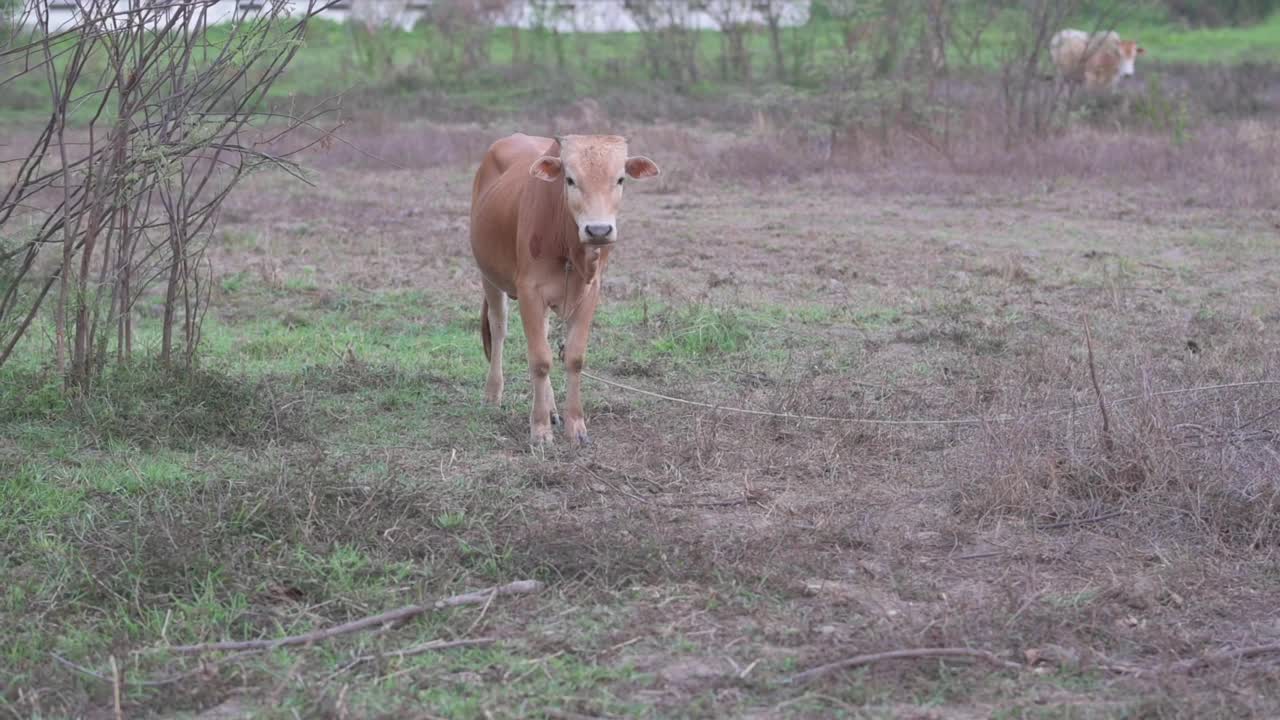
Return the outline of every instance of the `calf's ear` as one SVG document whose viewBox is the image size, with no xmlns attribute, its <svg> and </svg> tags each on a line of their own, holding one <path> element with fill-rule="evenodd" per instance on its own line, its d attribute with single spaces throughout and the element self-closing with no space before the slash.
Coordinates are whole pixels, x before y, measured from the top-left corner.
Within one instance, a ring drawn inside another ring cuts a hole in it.
<svg viewBox="0 0 1280 720">
<path fill-rule="evenodd" d="M 550 156 L 542 156 L 535 161 L 530 168 L 530 175 L 541 180 L 548 182 L 554 182 L 561 178 L 563 171 L 563 166 L 562 161 L 558 158 Z"/>
<path fill-rule="evenodd" d="M 625 165 L 626 174 L 630 177 L 636 179 L 643 179 L 657 176 L 661 173 L 656 163 L 644 156 L 632 156 L 627 158 Z"/>
</svg>

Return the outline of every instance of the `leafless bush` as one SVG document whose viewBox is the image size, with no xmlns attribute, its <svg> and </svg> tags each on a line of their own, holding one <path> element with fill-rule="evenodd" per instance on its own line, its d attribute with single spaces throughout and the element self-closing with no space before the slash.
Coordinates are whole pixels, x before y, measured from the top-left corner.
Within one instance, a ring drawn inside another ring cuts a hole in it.
<svg viewBox="0 0 1280 720">
<path fill-rule="evenodd" d="M 1280 522 L 1275 512 L 1280 506 L 1280 456 L 1273 450 L 1277 435 L 1263 422 L 1277 412 L 1275 394 L 1244 382 L 1235 387 L 1214 368 L 1205 377 L 1189 374 L 1179 379 L 1187 385 L 1152 387 L 1152 377 L 1169 374 L 1151 366 L 1151 360 L 1110 358 L 1100 343 L 1096 362 L 1065 359 L 1057 370 L 1073 376 L 1075 411 L 1063 413 L 1044 410 L 1065 404 L 1042 378 L 1023 377 L 1020 394 L 1011 390 L 1002 411 L 1029 415 L 1022 421 L 989 425 L 976 443 L 959 451 L 956 494 L 958 512 L 990 522 L 1013 516 L 1041 526 L 1069 523 L 1119 512 L 1138 514 L 1153 535 L 1196 543 L 1208 536 L 1225 546 L 1259 548 L 1280 545 Z M 1050 355 L 1083 355 L 1060 343 L 1047 350 Z M 1123 377 L 1133 377 L 1127 396 L 1113 390 Z M 1217 391 L 1185 392 L 1197 384 L 1226 385 Z M 1265 348 L 1241 344 L 1242 352 L 1268 352 Z"/>
<path fill-rule="evenodd" d="M 358 63 L 367 72 L 388 71 L 393 65 L 393 47 L 388 38 L 388 31 L 400 25 L 405 16 L 408 0 L 359 0 L 351 5 L 351 16 L 348 29 Z"/>
<path fill-rule="evenodd" d="M 707 4 L 707 11 L 719 27 L 721 48 L 719 61 L 721 79 L 726 81 L 735 80 L 750 82 L 752 78 L 751 56 L 748 44 L 753 26 L 753 0 L 715 0 Z"/>
<path fill-rule="evenodd" d="M 1020 21 L 1012 34 L 1013 39 L 1004 49 L 1001 64 L 1002 91 L 1006 126 L 1006 140 L 1008 144 L 1045 136 L 1061 118 L 1066 109 L 1061 97 L 1066 86 L 1060 83 L 1047 84 L 1042 80 L 1053 71 L 1045 68 L 1052 37 L 1060 29 L 1065 27 L 1066 21 L 1080 10 L 1080 2 L 1073 0 L 1062 2 L 1058 0 L 1023 0 L 1020 4 L 1024 11 L 1016 16 Z"/>
<path fill-rule="evenodd" d="M 494 28 L 499 20 L 508 16 L 512 6 L 511 0 L 441 0 L 432 5 L 431 17 L 435 33 L 434 42 L 431 43 L 430 62 L 437 80 L 456 83 L 460 83 L 473 72 L 489 64 L 490 43 Z"/>
<path fill-rule="evenodd" d="M 627 10 L 641 31 L 646 60 L 653 80 L 668 78 L 674 82 L 677 88 L 686 88 L 699 82 L 701 75 L 698 48 L 698 34 L 692 25 L 692 17 L 698 3 L 693 0 L 651 0 L 632 4 Z"/>
<path fill-rule="evenodd" d="M 755 0 L 754 6 L 761 16 L 769 37 L 770 51 L 772 57 L 775 77 L 779 80 L 784 80 L 788 77 L 782 39 L 782 26 L 785 15 L 791 5 L 785 0 Z"/>
<path fill-rule="evenodd" d="M 41 74 L 49 87 L 50 117 L 28 154 L 18 160 L 13 181 L 0 199 L 0 227 L 10 242 L 0 253 L 5 270 L 0 288 L 0 365 L 10 357 L 55 286 L 53 367 L 70 385 L 84 389 L 104 366 L 113 345 L 117 362 L 127 361 L 133 351 L 135 303 L 153 283 L 163 284 L 160 360 L 169 364 L 178 342 L 184 363 L 193 361 L 210 287 L 203 251 L 223 200 L 243 176 L 261 167 L 288 165 L 250 138 L 252 120 L 282 118 L 276 137 L 317 118 L 318 110 L 296 115 L 271 115 L 260 110 L 265 94 L 294 56 L 309 18 L 331 3 L 313 0 L 291 19 L 283 2 L 274 2 L 231 25 L 225 37 L 214 42 L 205 35 L 213 0 L 122 5 L 112 0 L 80 1 L 72 28 L 52 28 L 46 3 L 32 3 L 36 31 L 11 35 L 0 54 L 6 84 Z"/>
<path fill-rule="evenodd" d="M 828 164 L 860 162 L 873 153 L 890 158 L 904 137 L 949 159 L 946 107 L 937 93 L 939 78 L 946 72 L 945 49 L 949 5 L 941 0 L 922 0 L 908 3 L 831 3 L 830 10 L 842 29 L 844 48 L 824 51 L 812 68 L 802 68 L 810 88 L 779 84 L 760 97 L 757 125 L 787 126 L 801 131 Z M 802 69 L 798 64 L 792 71 L 799 74 Z"/>
</svg>

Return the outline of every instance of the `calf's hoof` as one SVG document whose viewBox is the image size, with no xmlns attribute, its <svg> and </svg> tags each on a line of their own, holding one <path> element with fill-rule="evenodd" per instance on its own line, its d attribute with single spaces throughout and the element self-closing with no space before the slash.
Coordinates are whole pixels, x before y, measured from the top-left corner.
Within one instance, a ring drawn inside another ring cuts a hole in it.
<svg viewBox="0 0 1280 720">
<path fill-rule="evenodd" d="M 564 429 L 566 437 L 572 442 L 578 446 L 583 447 L 588 446 L 592 443 L 586 428 L 585 421 L 581 418 L 570 418 L 567 422 Z"/>
<path fill-rule="evenodd" d="M 487 384 L 485 390 L 485 399 L 488 404 L 496 406 L 500 405 L 503 391 L 502 385 L 496 385 Z"/>
<path fill-rule="evenodd" d="M 537 426 L 531 427 L 530 436 L 530 444 L 535 447 L 539 447 L 549 445 L 553 443 L 553 432 L 551 427 L 548 425 L 541 427 Z"/>
</svg>

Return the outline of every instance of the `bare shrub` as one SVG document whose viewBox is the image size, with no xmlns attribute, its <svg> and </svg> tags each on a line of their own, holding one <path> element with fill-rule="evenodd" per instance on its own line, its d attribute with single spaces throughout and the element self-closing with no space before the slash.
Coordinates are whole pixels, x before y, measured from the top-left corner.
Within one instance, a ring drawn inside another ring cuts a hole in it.
<svg viewBox="0 0 1280 720">
<path fill-rule="evenodd" d="M 707 4 L 707 11 L 719 27 L 721 48 L 719 60 L 721 79 L 727 81 L 733 80 L 751 82 L 752 78 L 751 56 L 749 48 L 749 42 L 753 25 L 753 0 L 715 0 Z"/>
<path fill-rule="evenodd" d="M 1012 32 L 1012 40 L 1003 49 L 1001 61 L 1002 95 L 1006 128 L 1006 145 L 1046 135 L 1061 118 L 1066 106 L 1061 102 L 1064 87 L 1061 83 L 1045 84 L 1042 79 L 1051 71 L 1045 67 L 1052 37 L 1080 8 L 1080 3 L 1073 0 L 1066 2 L 1055 0 L 1023 0 L 1020 4 L 1023 12 L 1016 14 L 1017 25 Z"/>
<path fill-rule="evenodd" d="M 1080 411 L 1069 415 L 1032 415 L 1027 421 L 989 426 L 979 441 L 963 451 L 955 504 L 960 514 L 988 522 L 1011 516 L 1038 525 L 1069 523 L 1117 511 L 1134 512 L 1153 533 L 1194 544 L 1206 536 L 1225 546 L 1249 548 L 1274 547 L 1280 543 L 1280 521 L 1275 512 L 1280 505 L 1280 458 L 1271 447 L 1275 433 L 1258 426 L 1255 421 L 1275 411 L 1274 400 L 1267 404 L 1255 389 L 1223 390 L 1232 393 L 1233 417 L 1205 416 L 1204 405 L 1186 396 L 1162 396 L 1149 391 L 1117 401 L 1111 397 L 1109 432 L 1105 438 L 1093 398 L 1082 401 Z M 1034 403 L 1043 408 L 1054 404 L 1046 397 Z M 1150 376 L 1150 369 L 1137 368 L 1142 377 Z M 1082 388 L 1082 400 L 1092 392 Z"/>
<path fill-rule="evenodd" d="M 698 47 L 698 32 L 694 29 L 691 16 L 697 9 L 698 3 L 691 0 L 652 0 L 629 4 L 627 11 L 640 29 L 645 55 L 644 59 L 648 66 L 652 80 L 667 79 L 678 89 L 684 89 L 698 83 L 701 77 Z"/>
<path fill-rule="evenodd" d="M 234 23 L 217 42 L 205 37 L 212 0 L 122 8 L 111 0 L 79 3 L 73 28 L 51 28 L 47 4 L 32 4 L 37 30 L 32 34 L 13 34 L 0 54 L 8 83 L 43 74 L 49 90 L 50 117 L 0 200 L 0 228 L 17 240 L 3 250 L 5 285 L 0 286 L 0 365 L 9 358 L 55 286 L 53 369 L 82 391 L 104 367 L 112 347 L 119 363 L 132 356 L 134 304 L 153 283 L 163 283 L 160 360 L 168 365 L 178 342 L 184 365 L 192 363 L 211 286 L 203 252 L 223 200 L 241 178 L 257 169 L 286 162 L 265 152 L 249 133 L 266 94 L 298 50 L 308 19 L 331 3 L 312 1 L 293 20 L 280 2 Z M 277 135 L 318 118 L 318 111 L 288 117 Z"/>
<path fill-rule="evenodd" d="M 436 80 L 461 85 L 470 74 L 490 64 L 490 44 L 496 23 L 511 12 L 509 0 L 442 0 L 432 5 L 431 18 L 434 35 L 429 58 Z"/>
<path fill-rule="evenodd" d="M 359 0 L 352 4 L 348 29 L 356 56 L 361 68 L 368 72 L 384 72 L 391 69 L 393 62 L 393 46 L 388 37 L 389 31 L 402 23 L 409 0 Z"/>
</svg>

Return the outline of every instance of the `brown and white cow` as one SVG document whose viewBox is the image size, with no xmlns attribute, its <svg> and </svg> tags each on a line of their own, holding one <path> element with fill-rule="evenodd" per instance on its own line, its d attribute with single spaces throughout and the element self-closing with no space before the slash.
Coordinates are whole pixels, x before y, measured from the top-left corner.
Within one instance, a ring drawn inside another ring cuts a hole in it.
<svg viewBox="0 0 1280 720">
<path fill-rule="evenodd" d="M 1083 81 L 1087 90 L 1112 89 L 1120 79 L 1134 76 L 1136 57 L 1146 52 L 1134 40 L 1121 40 L 1118 34 L 1111 31 L 1092 34 L 1074 29 L 1064 29 L 1054 35 L 1050 43 L 1050 55 L 1061 77 L 1069 82 L 1078 83 Z"/>
<path fill-rule="evenodd" d="M 590 326 L 599 300 L 602 280 L 612 246 L 620 239 L 617 218 L 626 178 L 642 179 L 659 175 L 657 164 L 643 156 L 628 156 L 625 138 L 606 135 L 572 135 L 553 139 L 517 134 L 496 141 L 486 153 L 474 180 L 471 215 L 471 243 L 484 288 L 481 333 L 489 368 L 485 391 L 487 401 L 499 404 L 503 388 L 502 352 L 507 329 L 507 298 L 517 298 L 527 343 L 533 399 L 530 417 L 530 439 L 536 445 L 551 441 L 556 408 L 549 376 L 553 355 L 547 339 L 549 308 L 565 320 L 564 362 L 567 374 L 564 432 L 576 444 L 589 443 L 581 400 L 580 384 Z"/>
</svg>

